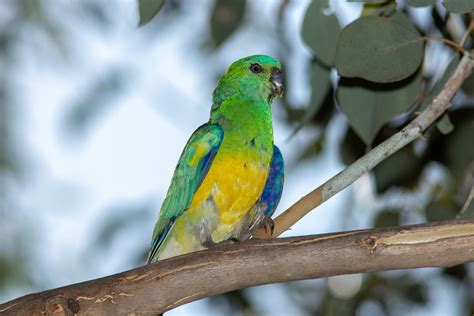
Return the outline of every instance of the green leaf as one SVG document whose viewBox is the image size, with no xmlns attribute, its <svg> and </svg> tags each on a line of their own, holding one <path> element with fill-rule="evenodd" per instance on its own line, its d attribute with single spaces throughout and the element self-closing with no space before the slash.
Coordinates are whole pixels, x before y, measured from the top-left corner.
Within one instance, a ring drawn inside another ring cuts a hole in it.
<svg viewBox="0 0 474 316">
<path fill-rule="evenodd" d="M 474 199 L 471 199 L 468 206 L 463 212 L 459 214 L 459 218 L 465 219 L 468 218 L 474 218 Z"/>
<path fill-rule="evenodd" d="M 370 4 L 378 4 L 386 2 L 388 0 L 348 0 L 348 2 L 362 2 Z"/>
<path fill-rule="evenodd" d="M 426 304 L 427 300 L 427 291 L 424 286 L 420 283 L 416 283 L 408 286 L 402 293 L 404 294 L 403 297 L 407 300 L 417 304 Z"/>
<path fill-rule="evenodd" d="M 139 18 L 140 16 L 139 25 L 140 26 L 142 26 L 149 22 L 158 13 L 162 6 L 164 2 L 164 0 L 138 0 Z"/>
<path fill-rule="evenodd" d="M 455 128 L 449 135 L 444 135 L 435 140 L 431 145 L 431 149 L 433 152 L 433 158 L 446 166 L 456 178 L 463 179 L 474 160 L 474 145 L 472 147 L 474 131 L 474 109 L 470 108 L 465 108 L 450 112 L 450 118 Z"/>
<path fill-rule="evenodd" d="M 381 127 L 397 115 L 409 110 L 416 100 L 420 90 L 422 82 L 422 73 L 421 70 L 410 77 L 404 80 L 395 83 L 385 84 L 378 84 L 359 79 L 342 78 L 339 83 L 336 96 L 340 107 L 346 116 L 350 125 L 362 139 L 366 144 L 370 144 Z"/>
<path fill-rule="evenodd" d="M 313 112 L 313 117 L 320 108 L 331 86 L 330 81 L 330 69 L 322 66 L 319 63 L 315 62 L 313 64 L 313 69 L 311 83 L 311 97 L 310 104 L 311 112 Z"/>
<path fill-rule="evenodd" d="M 362 140 L 352 128 L 348 127 L 345 135 L 340 145 L 339 151 L 342 162 L 346 165 L 350 165 L 365 154 L 367 147 L 365 143 Z"/>
<path fill-rule="evenodd" d="M 474 9 L 474 0 L 443 0 L 443 5 L 446 9 L 446 10 L 450 11 L 454 13 L 469 13 L 473 11 Z"/>
<path fill-rule="evenodd" d="M 302 36 L 304 41 L 312 50 L 315 56 L 323 63 L 327 66 L 333 66 L 337 39 L 340 29 L 338 21 L 335 14 L 325 15 L 323 11 L 328 6 L 327 1 L 317 0 L 316 1 L 312 1 L 306 12 L 302 28 Z"/>
<path fill-rule="evenodd" d="M 445 220 L 454 219 L 457 215 L 461 207 L 454 201 L 453 195 L 449 195 L 442 199 L 438 199 L 431 202 L 426 208 L 426 217 L 429 222 Z"/>
<path fill-rule="evenodd" d="M 77 135 L 87 130 L 91 123 L 101 114 L 114 105 L 114 102 L 110 102 L 124 89 L 127 75 L 126 71 L 123 69 L 115 69 L 110 69 L 103 77 L 98 79 L 91 84 L 89 90 L 82 91 L 82 97 L 71 105 L 70 110 L 66 113 L 65 122 L 65 128 L 74 135 Z"/>
<path fill-rule="evenodd" d="M 441 133 L 446 135 L 450 133 L 454 130 L 454 126 L 451 121 L 448 114 L 447 113 L 443 115 L 436 125 L 438 129 Z"/>
<path fill-rule="evenodd" d="M 469 263 L 465 264 L 467 265 L 458 265 L 446 268 L 443 269 L 443 274 L 453 278 L 458 281 L 462 281 L 463 280 L 471 274 L 467 271 L 466 267 Z"/>
<path fill-rule="evenodd" d="M 474 74 L 471 73 L 471 74 L 464 82 L 461 88 L 462 88 L 465 93 L 471 96 L 474 96 Z"/>
<path fill-rule="evenodd" d="M 374 221 L 374 225 L 373 225 L 375 228 L 400 226 L 400 214 L 401 210 L 399 209 L 387 209 L 378 213 Z"/>
<path fill-rule="evenodd" d="M 398 12 L 391 17 L 367 16 L 358 19 L 344 28 L 339 35 L 336 51 L 335 65 L 339 74 L 345 77 L 356 77 L 375 82 L 385 83 L 399 81 L 412 75 L 419 67 L 422 62 L 424 46 L 422 38 L 412 23 L 403 13 Z"/>
<path fill-rule="evenodd" d="M 325 142 L 325 136 L 324 132 L 317 134 L 317 136 L 313 140 L 306 142 L 305 146 L 300 151 L 296 159 L 298 163 L 299 162 L 312 158 L 320 154 L 324 148 Z"/>
<path fill-rule="evenodd" d="M 422 171 L 422 160 L 415 156 L 412 143 L 395 153 L 383 161 L 373 169 L 373 172 L 375 177 L 377 193 L 381 193 L 393 186 L 411 187 L 416 183 Z"/>
<path fill-rule="evenodd" d="M 373 4 L 371 3 L 365 3 L 362 10 L 361 15 L 362 16 L 384 16 L 389 17 L 393 15 L 396 11 L 396 5 L 397 5 L 395 1 L 388 1 L 390 2 L 378 3 Z"/>
<path fill-rule="evenodd" d="M 238 27 L 243 19 L 245 11 L 246 4 L 246 0 L 216 0 L 212 13 L 211 24 L 211 31 L 213 40 L 215 47 L 220 46 Z"/>
<path fill-rule="evenodd" d="M 311 93 L 312 93 L 310 102 L 306 110 L 297 127 L 292 133 L 291 137 L 293 136 L 313 118 L 318 112 L 322 105 L 329 90 L 330 86 L 330 69 L 326 67 L 321 66 L 318 62 L 313 62 L 313 67 L 311 83 Z"/>
<path fill-rule="evenodd" d="M 414 7 L 424 7 L 434 5 L 436 4 L 436 0 L 408 0 L 408 5 Z"/>
</svg>

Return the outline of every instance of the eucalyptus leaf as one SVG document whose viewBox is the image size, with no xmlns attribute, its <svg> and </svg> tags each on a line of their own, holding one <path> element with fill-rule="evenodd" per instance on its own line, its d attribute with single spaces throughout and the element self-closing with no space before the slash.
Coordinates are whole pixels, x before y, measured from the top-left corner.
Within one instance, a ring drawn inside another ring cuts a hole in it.
<svg viewBox="0 0 474 316">
<path fill-rule="evenodd" d="M 160 10 L 164 2 L 164 0 L 138 0 L 139 18 L 140 16 L 139 22 L 139 26 L 143 26 L 156 16 L 156 15 Z"/>
<path fill-rule="evenodd" d="M 378 84 L 359 79 L 342 78 L 339 83 L 336 95 L 339 106 L 349 121 L 349 125 L 353 128 L 366 144 L 370 144 L 381 127 L 397 115 L 409 110 L 416 100 L 420 90 L 422 82 L 422 73 L 420 69 L 412 76 L 402 81 L 388 84 Z"/>
<path fill-rule="evenodd" d="M 314 117 L 321 107 L 329 90 L 330 86 L 330 69 L 326 67 L 321 66 L 318 62 L 313 62 L 311 81 L 311 99 L 309 104 L 305 112 L 298 125 L 295 129 L 290 137 L 292 137 Z"/>
<path fill-rule="evenodd" d="M 445 220 L 454 219 L 457 215 L 459 211 L 460 207 L 456 202 L 451 195 L 443 198 L 432 201 L 426 208 L 426 217 L 429 222 Z"/>
<path fill-rule="evenodd" d="M 244 16 L 246 5 L 246 0 L 216 0 L 212 13 L 211 24 L 211 29 L 212 37 L 215 47 L 220 46 L 230 35 L 234 33 L 242 21 Z"/>
<path fill-rule="evenodd" d="M 340 144 L 339 151 L 342 162 L 346 165 L 350 165 L 351 164 L 361 157 L 366 153 L 367 146 L 352 128 L 348 127 L 343 139 Z"/>
<path fill-rule="evenodd" d="M 410 187 L 414 185 L 421 174 L 422 170 L 423 161 L 414 155 L 413 143 L 401 149 L 383 161 L 373 169 L 374 177 L 375 175 L 376 189 L 377 193 L 381 193 L 393 186 L 397 186 Z"/>
<path fill-rule="evenodd" d="M 382 3 L 365 3 L 362 10 L 361 15 L 362 16 L 384 16 L 389 17 L 393 15 L 396 11 L 396 1 L 392 0 L 394 1 L 390 1 Z"/>
<path fill-rule="evenodd" d="M 402 13 L 398 12 L 391 17 L 369 16 L 362 17 L 345 27 L 340 33 L 337 44 L 335 63 L 338 72 L 341 76 L 362 78 L 370 81 L 384 83 L 399 81 L 412 75 L 422 63 L 424 46 L 423 39 L 409 19 Z"/>
<path fill-rule="evenodd" d="M 380 212 L 379 212 L 375 218 L 373 226 L 376 228 L 388 227 L 392 227 L 399 226 L 400 224 L 400 214 L 401 210 L 399 209 L 386 209 Z"/>
<path fill-rule="evenodd" d="M 336 16 L 333 14 L 326 15 L 323 11 L 327 8 L 328 4 L 327 1 L 319 0 L 311 2 L 306 12 L 302 28 L 302 36 L 305 43 L 310 47 L 317 58 L 327 66 L 333 66 L 336 46 L 338 35 L 340 31 L 340 27 Z"/>
<path fill-rule="evenodd" d="M 372 4 L 378 4 L 386 2 L 388 0 L 347 0 L 347 2 L 362 2 Z"/>
<path fill-rule="evenodd" d="M 465 93 L 469 95 L 474 96 L 474 74 L 471 73 L 471 74 L 464 82 L 461 88 Z"/>
<path fill-rule="evenodd" d="M 474 10 L 474 0 L 443 0 L 443 5 L 446 9 L 446 10 L 450 11 L 454 13 L 472 13 Z"/>
<path fill-rule="evenodd" d="M 454 130 L 454 126 L 451 121 L 448 114 L 447 113 L 443 115 L 436 125 L 438 129 L 441 133 L 446 135 L 450 133 Z"/>
<path fill-rule="evenodd" d="M 446 166 L 457 179 L 463 179 L 474 161 L 474 146 L 472 146 L 473 142 L 474 128 L 474 109 L 470 108 L 465 108 L 450 112 L 450 118 L 455 128 L 450 134 L 438 137 L 431 145 L 431 149 L 433 152 L 433 158 Z"/>
<path fill-rule="evenodd" d="M 469 205 L 468 206 L 462 213 L 458 214 L 458 217 L 461 218 L 465 219 L 466 218 L 474 218 L 474 199 L 470 199 L 472 200 L 468 201 Z"/>
<path fill-rule="evenodd" d="M 119 96 L 121 91 L 126 87 L 127 79 L 127 70 L 114 68 L 109 70 L 106 74 L 91 84 L 88 90 L 82 91 L 83 97 L 72 103 L 65 117 L 64 126 L 71 135 L 79 135 L 87 130 L 87 129 L 94 120 L 115 104 L 112 101 Z"/>
</svg>

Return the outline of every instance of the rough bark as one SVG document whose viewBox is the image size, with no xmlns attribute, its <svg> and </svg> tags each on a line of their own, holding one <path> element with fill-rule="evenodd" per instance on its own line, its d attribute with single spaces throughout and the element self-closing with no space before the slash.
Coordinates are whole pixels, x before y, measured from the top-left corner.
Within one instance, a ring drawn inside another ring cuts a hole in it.
<svg viewBox="0 0 474 316">
<path fill-rule="evenodd" d="M 278 239 L 257 239 L 168 259 L 152 265 L 141 267 L 111 276 L 25 296 L 0 305 L 0 315 L 96 315 L 141 314 L 150 315 L 166 311 L 189 302 L 213 295 L 247 287 L 264 284 L 325 277 L 346 274 L 397 269 L 428 267 L 443 267 L 474 261 L 474 219 L 468 220 L 456 220 L 434 223 L 382 229 L 377 229 Z"/>
</svg>

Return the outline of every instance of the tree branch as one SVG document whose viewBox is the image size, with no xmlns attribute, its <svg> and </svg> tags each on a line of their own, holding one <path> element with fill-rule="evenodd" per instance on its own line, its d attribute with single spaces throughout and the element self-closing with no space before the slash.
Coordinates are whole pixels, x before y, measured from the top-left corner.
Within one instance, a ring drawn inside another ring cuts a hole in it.
<svg viewBox="0 0 474 316">
<path fill-rule="evenodd" d="M 262 228 L 256 231 L 254 236 L 258 238 L 268 238 L 277 237 L 287 230 L 313 209 L 325 202 L 333 196 L 347 187 L 388 157 L 416 139 L 422 136 L 423 132 L 430 126 L 449 108 L 451 99 L 464 81 L 471 73 L 474 62 L 472 58 L 473 50 L 469 54 L 465 54 L 454 72 L 444 86 L 440 93 L 422 113 L 399 132 L 395 134 L 374 148 L 368 153 L 323 184 L 303 197 L 275 219 L 273 235 L 268 231 Z"/>
<path fill-rule="evenodd" d="M 55 314 L 70 315 L 77 314 L 81 315 L 154 314 L 166 311 L 186 303 L 213 295 L 247 287 L 264 284 L 325 277 L 344 274 L 424 267 L 443 267 L 474 261 L 474 219 L 468 219 L 392 228 L 366 230 L 277 239 L 256 239 L 167 259 L 154 264 L 106 277 L 25 296 L 0 305 L 0 315 L 48 315 Z"/>
</svg>

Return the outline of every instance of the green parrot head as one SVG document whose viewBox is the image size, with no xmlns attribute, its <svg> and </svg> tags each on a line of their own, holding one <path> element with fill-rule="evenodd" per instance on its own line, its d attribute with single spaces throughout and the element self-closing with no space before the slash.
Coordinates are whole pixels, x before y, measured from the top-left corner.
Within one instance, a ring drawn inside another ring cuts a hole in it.
<svg viewBox="0 0 474 316">
<path fill-rule="evenodd" d="M 272 57 L 264 55 L 255 55 L 238 60 L 231 65 L 220 79 L 216 88 L 213 93 L 213 106 L 212 111 L 217 111 L 221 103 L 226 100 L 233 99 L 244 101 L 271 102 L 275 96 L 282 97 L 283 93 L 283 76 L 280 62 Z"/>
</svg>

